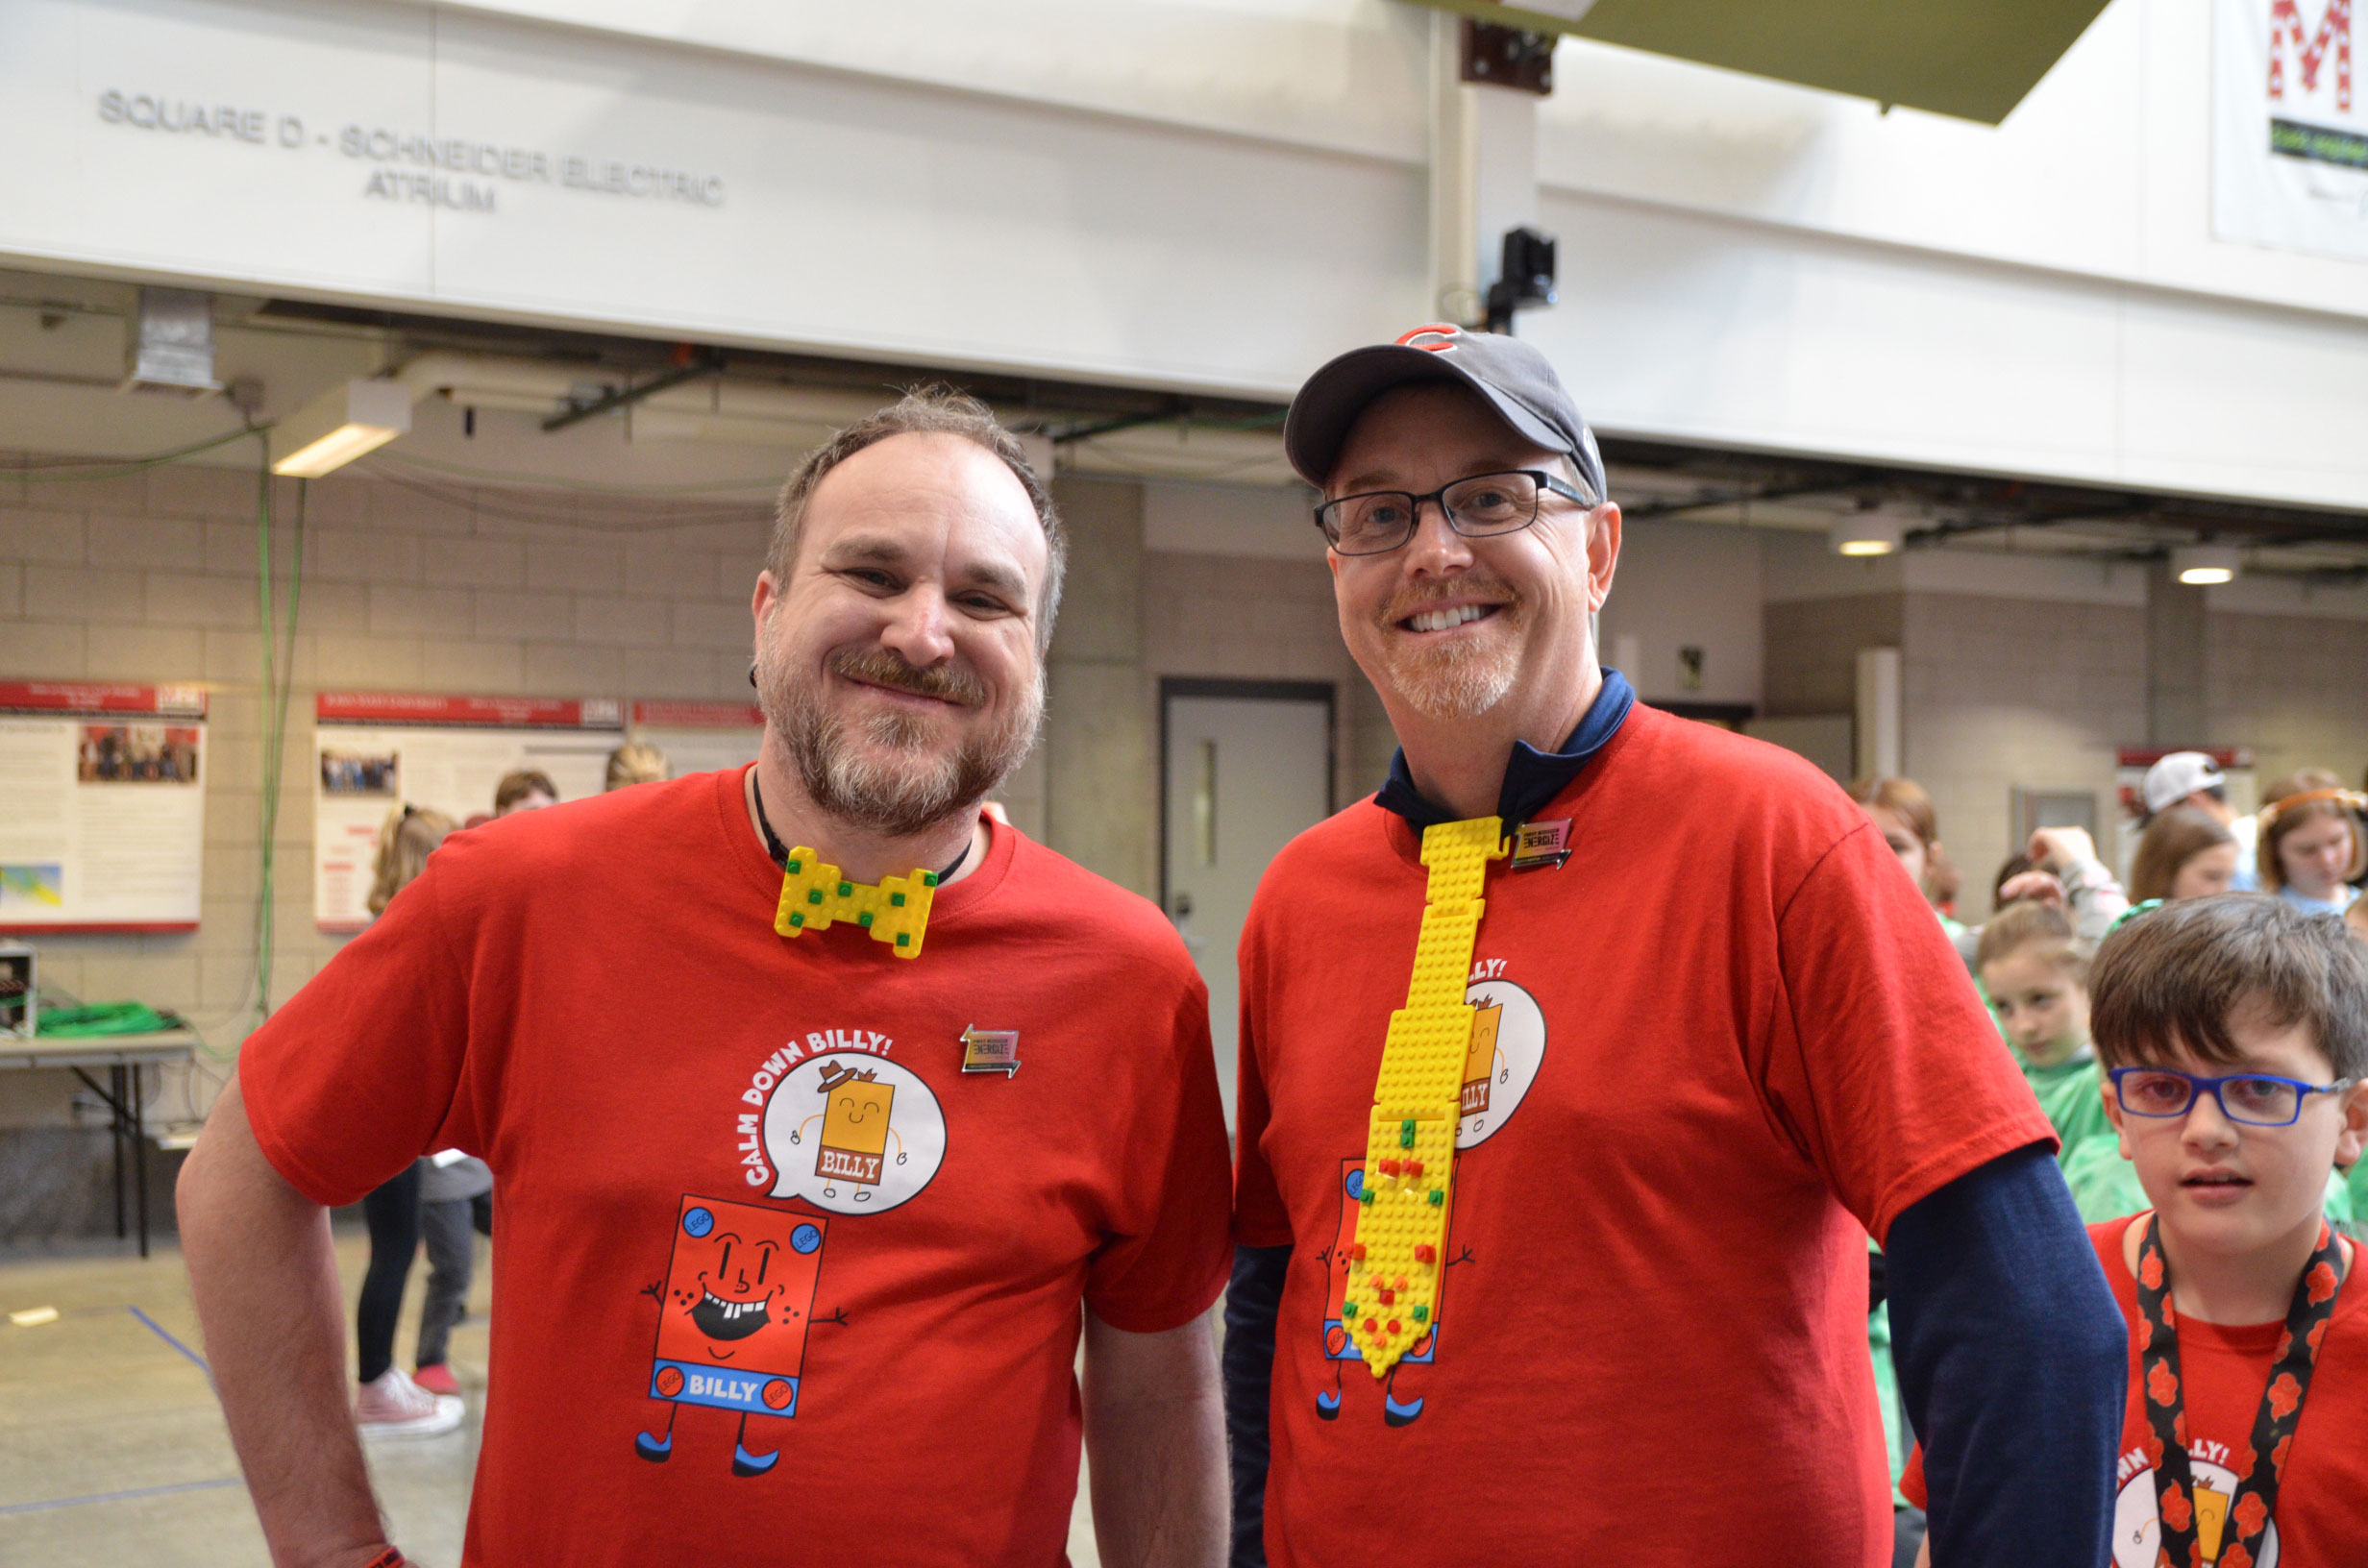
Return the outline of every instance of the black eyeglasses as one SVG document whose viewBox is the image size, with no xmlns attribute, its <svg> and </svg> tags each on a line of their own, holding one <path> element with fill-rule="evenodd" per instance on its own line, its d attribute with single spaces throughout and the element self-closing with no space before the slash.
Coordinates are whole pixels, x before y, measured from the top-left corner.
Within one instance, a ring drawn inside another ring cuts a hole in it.
<svg viewBox="0 0 2368 1568">
<path fill-rule="evenodd" d="M 1583 492 L 1548 473 L 1527 469 L 1468 477 L 1423 496 L 1395 490 L 1364 493 L 1327 502 L 1316 508 L 1315 518 L 1334 551 L 1348 555 L 1383 553 L 1404 546 L 1415 533 L 1423 502 L 1436 503 L 1451 530 L 1467 538 L 1511 533 L 1530 526 L 1539 515 L 1542 492 L 1549 492 L 1590 508 L 1595 504 Z"/>
<path fill-rule="evenodd" d="M 2285 1126 L 2296 1122 L 2307 1095 L 2341 1092 L 2356 1082 L 2347 1077 L 2324 1086 L 2265 1074 L 2240 1074 L 2210 1078 L 2197 1077 L 2171 1069 L 2145 1067 L 2120 1067 L 2109 1073 L 2119 1104 L 2125 1114 L 2149 1117 L 2171 1117 L 2186 1115 L 2198 1093 L 2210 1093 L 2229 1121 L 2255 1126 Z"/>
</svg>

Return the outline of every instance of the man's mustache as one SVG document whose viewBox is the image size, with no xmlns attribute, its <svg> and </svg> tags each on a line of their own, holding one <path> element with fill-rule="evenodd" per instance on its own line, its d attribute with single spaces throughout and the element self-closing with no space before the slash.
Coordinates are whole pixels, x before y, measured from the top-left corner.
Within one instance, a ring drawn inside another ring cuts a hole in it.
<svg viewBox="0 0 2368 1568">
<path fill-rule="evenodd" d="M 847 678 L 973 708 L 984 706 L 989 694 L 975 675 L 952 663 L 917 668 L 890 649 L 876 647 L 844 649 L 832 656 L 828 664 L 833 673 Z"/>
</svg>

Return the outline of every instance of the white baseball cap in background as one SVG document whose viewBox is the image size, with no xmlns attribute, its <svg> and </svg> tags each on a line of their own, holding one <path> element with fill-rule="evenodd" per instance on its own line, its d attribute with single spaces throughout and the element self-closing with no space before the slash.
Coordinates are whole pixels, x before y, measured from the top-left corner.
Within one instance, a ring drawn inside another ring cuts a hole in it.
<svg viewBox="0 0 2368 1568">
<path fill-rule="evenodd" d="M 2225 776 L 2209 754 L 2191 750 L 2167 753 L 2151 766 L 2143 779 L 2143 799 L 2150 818 L 2198 792 L 2225 787 Z"/>
</svg>

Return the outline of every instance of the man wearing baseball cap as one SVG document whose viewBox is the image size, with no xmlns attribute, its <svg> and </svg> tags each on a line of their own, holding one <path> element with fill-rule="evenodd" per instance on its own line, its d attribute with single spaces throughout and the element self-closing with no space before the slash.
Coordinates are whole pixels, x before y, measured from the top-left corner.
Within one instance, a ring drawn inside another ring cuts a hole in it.
<svg viewBox="0 0 2368 1568">
<path fill-rule="evenodd" d="M 1243 934 L 1236 1266 L 1225 1352 L 1236 1452 L 1237 1562 L 1613 1562 L 1691 1568 L 1876 1568 L 1893 1556 L 1891 1503 L 1865 1344 L 1866 1237 L 1886 1244 L 1902 1392 L 1928 1452 L 1944 1456 L 1931 1511 L 1938 1562 L 2103 1562 L 2124 1383 L 2120 1319 L 2052 1159 L 2053 1138 L 1920 896 L 1860 812 L 1823 775 L 1785 751 L 1652 710 L 1597 659 L 1590 620 L 1611 591 L 1621 533 L 1594 439 L 1544 356 L 1514 339 L 1436 325 L 1333 359 L 1302 386 L 1285 430 L 1292 463 L 1318 489 L 1344 638 L 1387 706 L 1402 746 L 1382 791 L 1298 837 L 1270 867 Z"/>
<path fill-rule="evenodd" d="M 2147 770 L 2141 787 L 2146 822 L 2178 805 L 2197 808 L 2230 830 L 2236 843 L 2238 862 L 2230 885 L 2231 891 L 2258 891 L 2257 853 L 2257 818 L 2238 818 L 2229 803 L 2224 773 L 2215 760 L 2207 752 L 2189 750 L 2165 753 Z"/>
</svg>

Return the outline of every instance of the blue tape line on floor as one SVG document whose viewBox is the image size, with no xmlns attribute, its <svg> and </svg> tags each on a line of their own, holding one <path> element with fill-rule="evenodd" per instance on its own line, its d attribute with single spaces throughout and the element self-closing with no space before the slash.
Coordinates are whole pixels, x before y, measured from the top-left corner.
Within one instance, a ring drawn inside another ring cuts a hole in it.
<svg viewBox="0 0 2368 1568">
<path fill-rule="evenodd" d="M 140 1309 L 134 1304 L 125 1309 L 152 1332 L 191 1361 L 210 1379 L 210 1371 L 206 1361 L 186 1345 L 160 1325 Z"/>
<path fill-rule="evenodd" d="M 0 1506 L 0 1517 L 80 1506 L 128 1501 L 161 1496 L 243 1486 L 243 1481 L 237 1478 L 221 1479 L 131 1489 L 112 1492 Z"/>
</svg>

